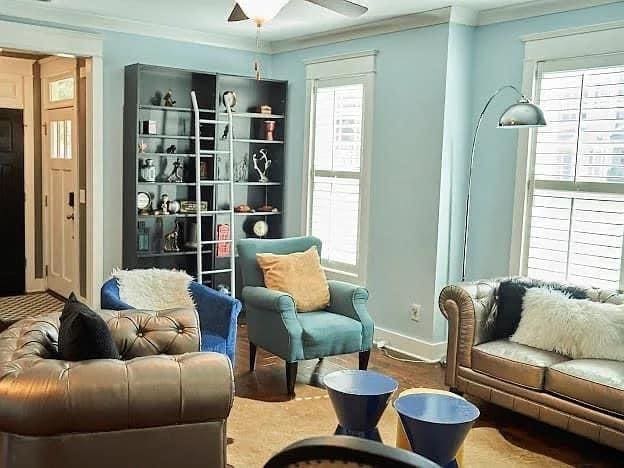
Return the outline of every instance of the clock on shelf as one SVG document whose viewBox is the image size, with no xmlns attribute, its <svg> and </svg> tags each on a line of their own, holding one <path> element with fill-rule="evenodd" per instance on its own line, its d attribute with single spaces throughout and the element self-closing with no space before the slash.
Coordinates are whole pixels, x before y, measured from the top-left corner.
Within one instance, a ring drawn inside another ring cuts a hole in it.
<svg viewBox="0 0 624 468">
<path fill-rule="evenodd" d="M 269 228 L 268 224 L 266 221 L 262 220 L 258 220 L 253 224 L 252 229 L 253 232 L 256 236 L 261 238 L 266 236 L 268 234 Z"/>
</svg>

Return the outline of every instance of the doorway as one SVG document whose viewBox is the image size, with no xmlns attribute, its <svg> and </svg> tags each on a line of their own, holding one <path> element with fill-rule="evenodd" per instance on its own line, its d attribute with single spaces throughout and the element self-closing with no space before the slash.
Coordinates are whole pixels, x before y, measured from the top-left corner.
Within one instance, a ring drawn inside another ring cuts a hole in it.
<svg viewBox="0 0 624 468">
<path fill-rule="evenodd" d="M 23 109 L 0 109 L 0 199 L 4 201 L 3 220 L 4 228 L 0 230 L 0 243 L 4 251 L 0 265 L 0 296 L 22 294 L 25 290 L 26 266 L 25 257 L 25 219 L 24 190 L 24 146 Z"/>
<path fill-rule="evenodd" d="M 85 161 L 79 172 L 80 184 L 74 194 L 74 202 L 79 204 L 78 217 L 82 220 L 78 230 L 84 234 L 80 251 L 86 254 L 80 261 L 83 265 L 80 272 L 81 280 L 80 295 L 93 308 L 99 307 L 100 289 L 103 279 L 102 253 L 103 217 L 102 163 L 103 156 L 103 42 L 100 36 L 79 31 L 0 20 L 0 47 L 2 51 L 31 51 L 30 55 L 75 59 L 84 63 L 79 69 L 80 86 L 78 93 L 82 98 L 86 126 L 81 133 L 79 144 Z M 28 227 L 44 217 L 44 202 L 35 198 L 37 184 L 44 185 L 43 160 L 38 168 L 34 156 L 30 157 L 31 150 L 37 143 L 29 139 L 33 136 L 42 140 L 38 143 L 43 146 L 42 121 L 35 121 L 31 128 L 33 132 L 26 132 L 24 170 L 26 197 L 25 223 L 26 229 L 26 287 L 27 291 L 44 291 L 48 288 L 45 274 L 45 252 L 39 252 L 48 243 L 38 242 L 43 236 L 43 226 L 35 239 L 29 232 Z M 13 87 L 18 98 L 22 90 L 27 99 L 33 85 L 28 85 L 28 73 L 24 72 L 22 81 L 24 85 Z M 15 96 L 5 99 L 10 105 L 3 105 L 3 99 L 0 95 L 0 107 L 14 107 Z M 27 114 L 29 107 L 24 107 L 24 122 L 33 122 Z M 35 178 L 37 170 L 42 177 L 38 182 Z M 0 83 L 3 78 L 4 66 L 0 72 Z M 34 97 L 42 95 L 41 90 L 37 90 Z M 0 93 L 8 89 L 0 85 Z"/>
</svg>

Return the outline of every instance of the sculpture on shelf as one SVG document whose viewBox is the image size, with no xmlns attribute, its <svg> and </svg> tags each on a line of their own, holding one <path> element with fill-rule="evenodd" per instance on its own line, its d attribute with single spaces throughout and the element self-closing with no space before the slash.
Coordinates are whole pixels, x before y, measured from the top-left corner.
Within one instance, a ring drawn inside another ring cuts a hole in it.
<svg viewBox="0 0 624 468">
<path fill-rule="evenodd" d="M 170 175 L 168 176 L 167 181 L 167 182 L 174 183 L 181 183 L 183 180 L 182 173 L 183 175 L 183 166 L 179 159 L 175 159 L 177 160 L 173 163 L 173 168 Z"/>
<path fill-rule="evenodd" d="M 177 148 L 175 144 L 173 144 L 168 147 L 167 146 L 166 150 L 165 150 L 167 154 L 175 154 L 177 150 Z"/>
<path fill-rule="evenodd" d="M 269 181 L 267 174 L 268 170 L 272 163 L 272 161 L 268 158 L 267 153 L 265 149 L 260 149 L 261 156 L 259 157 L 254 153 L 252 158 L 253 160 L 254 169 L 258 172 L 259 176 L 259 183 L 268 183 Z M 261 170 L 258 164 L 259 160 L 264 162 L 264 168 Z"/>
<path fill-rule="evenodd" d="M 243 182 L 247 181 L 248 173 L 248 154 L 245 154 L 245 157 L 236 164 L 234 170 L 234 174 L 235 182 Z"/>
<path fill-rule="evenodd" d="M 265 122 L 264 120 L 265 139 L 268 141 L 273 141 L 274 139 L 274 135 L 276 124 L 276 122 L 272 120 L 266 120 Z"/>
<path fill-rule="evenodd" d="M 138 152 L 141 153 L 145 153 L 148 147 L 147 143 L 144 142 L 144 140 L 140 140 L 142 141 L 138 144 Z"/>
<path fill-rule="evenodd" d="M 173 98 L 173 93 L 171 89 L 169 89 L 166 93 L 164 97 L 164 106 L 167 107 L 174 107 L 176 103 L 176 102 Z"/>
<path fill-rule="evenodd" d="M 164 193 L 161 196 L 159 208 L 154 214 L 159 215 L 166 215 L 168 212 L 168 208 L 169 198 L 168 194 Z"/>
<path fill-rule="evenodd" d="M 179 252 L 180 250 L 178 242 L 181 228 L 179 222 L 176 222 L 174 230 L 169 233 L 165 235 L 164 242 L 164 252 Z"/>
</svg>

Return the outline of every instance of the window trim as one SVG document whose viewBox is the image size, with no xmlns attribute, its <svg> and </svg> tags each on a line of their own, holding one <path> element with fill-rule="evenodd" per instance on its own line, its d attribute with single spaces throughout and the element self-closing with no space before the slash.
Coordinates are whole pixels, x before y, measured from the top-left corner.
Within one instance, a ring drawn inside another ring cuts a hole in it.
<svg viewBox="0 0 624 468">
<path fill-rule="evenodd" d="M 624 54 L 624 27 L 610 28 L 598 26 L 589 31 L 562 30 L 550 34 L 546 37 L 525 37 L 525 55 L 521 90 L 530 100 L 539 95 L 539 78 L 546 67 L 550 69 L 552 63 L 557 62 L 563 67 L 576 63 L 578 67 L 584 67 L 583 61 L 589 68 L 598 61 L 604 62 L 607 67 L 607 62 L 612 56 Z M 509 275 L 527 275 L 531 211 L 531 201 L 535 186 L 532 176 L 535 160 L 536 129 L 521 129 L 518 136 L 516 172 L 512 231 L 509 262 Z"/>
<path fill-rule="evenodd" d="M 311 232 L 312 200 L 312 182 L 314 174 L 313 160 L 314 142 L 312 137 L 315 118 L 314 114 L 315 106 L 314 102 L 318 83 L 328 86 L 335 85 L 360 83 L 364 85 L 361 158 L 360 175 L 360 189 L 358 231 L 357 262 L 355 272 L 338 269 L 333 265 L 322 265 L 329 278 L 347 281 L 359 284 L 365 284 L 367 276 L 369 234 L 370 179 L 373 150 L 373 137 L 375 66 L 377 51 L 365 51 L 357 53 L 334 56 L 305 62 L 306 68 L 306 96 L 304 142 L 304 155 L 302 169 L 303 193 L 301 211 L 301 232 L 309 236 Z"/>
</svg>

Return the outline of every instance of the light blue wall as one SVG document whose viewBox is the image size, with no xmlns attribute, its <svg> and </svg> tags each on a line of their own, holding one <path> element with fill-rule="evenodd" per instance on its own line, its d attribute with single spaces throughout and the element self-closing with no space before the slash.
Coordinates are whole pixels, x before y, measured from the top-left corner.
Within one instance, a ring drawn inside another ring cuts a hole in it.
<svg viewBox="0 0 624 468">
<path fill-rule="evenodd" d="M 372 49 L 378 50 L 375 94 L 372 175 L 370 199 L 370 229 L 367 285 L 371 292 L 370 308 L 378 326 L 429 341 L 433 334 L 437 229 L 443 132 L 448 25 L 440 25 L 279 54 L 273 57 L 274 78 L 289 79 L 286 209 L 286 232 L 291 235 L 300 234 L 305 110 L 305 79 L 304 60 Z M 424 308 L 421 322 L 415 322 L 409 318 L 410 303 L 421 303 Z"/>
<path fill-rule="evenodd" d="M 444 124 L 444 134 L 440 183 L 440 195 L 435 298 L 444 286 L 461 278 L 463 254 L 463 232 L 465 221 L 465 202 L 468 178 L 467 179 L 471 140 L 471 97 L 472 83 L 471 76 L 474 47 L 475 28 L 450 23 L 449 27 Z M 436 342 L 445 339 L 446 321 L 442 314 L 433 312 L 434 323 L 433 338 Z"/>
<path fill-rule="evenodd" d="M 513 101 L 514 95 L 510 93 L 501 96 L 489 111 L 481 129 L 476 157 L 468 262 L 468 278 L 474 279 L 505 275 L 509 272 L 510 243 L 512 226 L 516 161 L 517 133 L 495 129 L 497 119 L 505 106 Z M 500 86 L 506 84 L 521 86 L 523 69 L 524 46 L 520 39 L 523 35 L 579 26 L 590 25 L 624 19 L 624 2 L 598 7 L 491 25 L 477 28 L 475 40 L 475 58 L 473 66 L 472 106 L 473 126 L 480 111 L 489 96 Z"/>
</svg>

